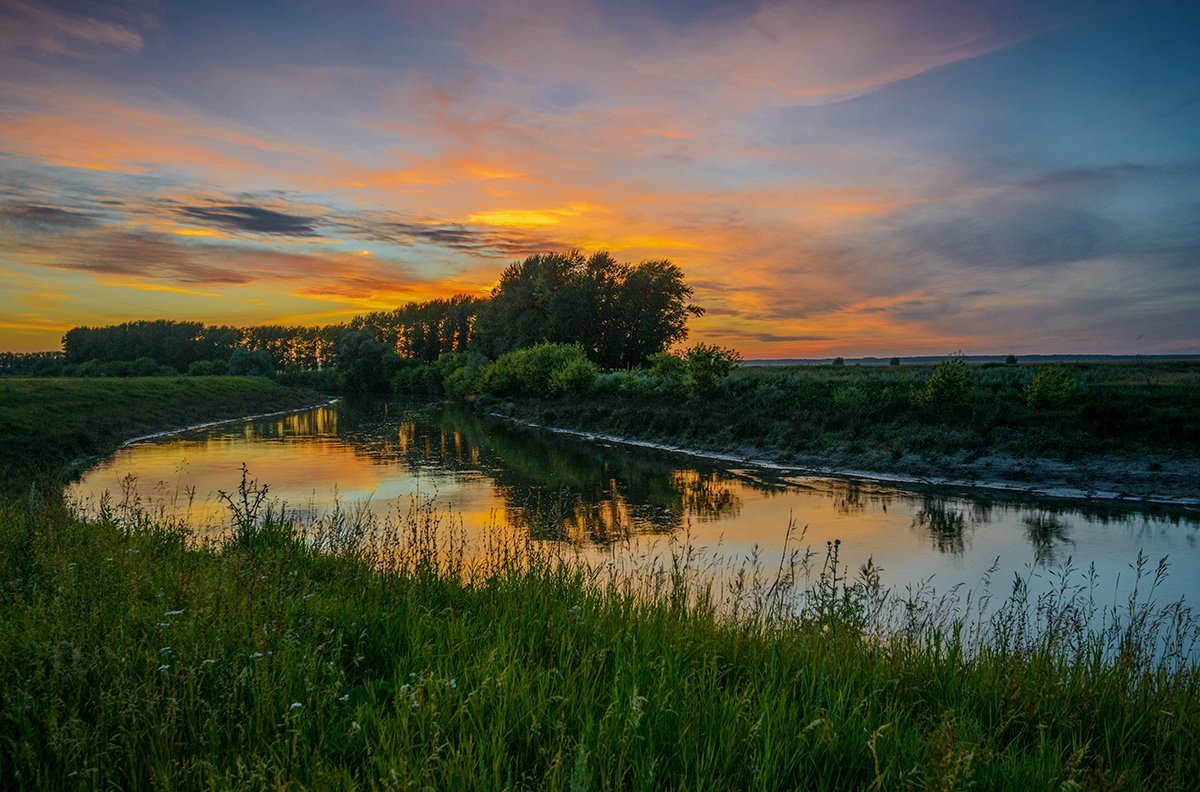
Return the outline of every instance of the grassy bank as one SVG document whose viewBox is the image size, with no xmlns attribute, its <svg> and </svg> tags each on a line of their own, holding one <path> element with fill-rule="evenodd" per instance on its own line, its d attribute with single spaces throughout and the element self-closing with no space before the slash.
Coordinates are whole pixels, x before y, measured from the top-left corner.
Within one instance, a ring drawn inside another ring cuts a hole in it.
<svg viewBox="0 0 1200 792">
<path fill-rule="evenodd" d="M 252 483 L 231 498 L 231 534 L 225 545 L 197 546 L 186 529 L 117 507 L 95 519 L 80 519 L 57 500 L 23 490 L 0 499 L 0 788 L 213 788 L 658 789 L 803 788 L 1188 789 L 1200 774 L 1200 675 L 1175 652 L 1195 645 L 1197 622 L 1187 611 L 1130 606 L 1126 629 L 1088 632 L 1089 592 L 1072 586 L 1034 604 L 1018 593 L 981 632 L 947 617 L 935 601 L 889 601 L 868 576 L 849 581 L 836 566 L 786 564 L 748 573 L 733 589 L 713 590 L 686 547 L 662 560 L 644 557 L 631 568 L 589 570 L 504 533 L 470 554 L 454 531 L 418 508 L 397 525 L 356 525 L 336 516 L 305 528 L 269 517 Z M 232 392 L 274 393 L 266 381 L 211 381 L 213 390 L 174 391 L 186 406 L 156 401 L 176 380 L 76 385 L 70 426 L 86 427 L 103 418 L 135 435 L 246 408 Z M 6 415 L 20 415 L 25 448 L 62 448 L 61 460 L 79 451 L 61 424 L 34 417 L 44 408 L 10 393 Z M 127 388 L 98 393 L 92 385 Z"/>
<path fill-rule="evenodd" d="M 61 474 L 65 465 L 79 459 L 109 452 L 126 439 L 158 431 L 204 422 L 317 404 L 321 398 L 311 390 L 283 386 L 263 377 L 149 377 L 101 379 L 35 378 L 0 378 L 0 483 L 27 481 L 37 476 Z"/>
<path fill-rule="evenodd" d="M 714 387 L 703 391 L 641 371 L 601 375 L 587 392 L 556 398 L 481 396 L 483 408 L 548 425 L 602 432 L 705 450 L 753 454 L 800 465 L 829 465 L 881 471 L 1034 481 L 1053 475 L 1053 465 L 1032 468 L 1025 463 L 1044 459 L 1085 469 L 1093 463 L 1119 492 L 1127 479 L 1141 478 L 1146 489 L 1161 483 L 1170 492 L 1194 491 L 1195 466 L 1200 460 L 1200 363 L 1175 362 L 1146 364 L 1092 364 L 962 366 L 960 381 L 939 380 L 935 366 L 781 366 L 740 368 Z M 1034 382 L 1056 386 L 1038 391 Z"/>
<path fill-rule="evenodd" d="M 248 517 L 224 549 L 191 547 L 183 530 L 117 511 L 103 519 L 82 522 L 55 506 L 7 505 L 0 519 L 4 582 L 0 598 L 0 784 L 6 788 L 346 788 L 351 786 L 454 789 L 776 789 L 789 788 L 1186 789 L 1200 775 L 1200 678 L 1186 666 L 1157 666 L 1145 652 L 1165 621 L 1151 617 L 1105 639 L 1080 639 L 1074 594 L 1025 623 L 1012 611 L 987 640 L 933 624 L 919 607 L 890 639 L 871 629 L 878 600 L 870 585 L 818 575 L 794 618 L 774 607 L 792 581 L 744 589 L 736 618 L 721 618 L 684 550 L 664 562 L 613 576 L 560 562 L 514 539 L 500 539 L 474 564 L 419 511 L 393 530 L 386 559 L 370 556 L 343 522 L 324 525 L 322 547 L 300 540 L 293 525 Z"/>
</svg>

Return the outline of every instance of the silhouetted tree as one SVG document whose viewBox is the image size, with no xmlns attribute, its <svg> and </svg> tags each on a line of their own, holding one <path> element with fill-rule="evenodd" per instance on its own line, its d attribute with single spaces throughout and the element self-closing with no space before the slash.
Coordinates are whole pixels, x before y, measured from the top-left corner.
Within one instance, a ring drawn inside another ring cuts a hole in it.
<svg viewBox="0 0 1200 792">
<path fill-rule="evenodd" d="M 484 352 L 492 357 L 542 342 L 579 344 L 594 363 L 611 370 L 643 364 L 649 356 L 687 337 L 687 317 L 704 313 L 701 308 L 687 302 L 694 291 L 684 282 L 682 271 L 669 261 L 648 261 L 633 265 L 617 262 L 608 252 L 598 252 L 587 258 L 578 251 L 533 255 L 506 268 L 489 301 L 480 310 L 476 336 Z"/>
</svg>

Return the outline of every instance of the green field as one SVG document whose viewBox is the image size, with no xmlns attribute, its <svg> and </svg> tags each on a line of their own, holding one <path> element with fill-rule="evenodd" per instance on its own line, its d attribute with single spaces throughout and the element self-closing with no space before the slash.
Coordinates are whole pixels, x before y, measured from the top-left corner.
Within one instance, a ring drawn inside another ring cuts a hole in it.
<svg viewBox="0 0 1200 792">
<path fill-rule="evenodd" d="M 62 472 L 64 465 L 113 450 L 123 440 L 165 429 L 184 427 L 197 423 L 314 405 L 322 399 L 311 390 L 283 387 L 264 377 L 148 377 L 144 378 L 0 378 L 0 483 L 7 484 Z"/>
<path fill-rule="evenodd" d="M 230 536 L 223 546 L 197 546 L 181 526 L 116 507 L 96 518 L 82 520 L 55 498 L 17 490 L 0 499 L 0 788 L 82 788 L 744 789 L 1189 789 L 1200 775 L 1200 673 L 1182 654 L 1194 649 L 1198 623 L 1188 610 L 1131 604 L 1129 628 L 1096 635 L 1085 627 L 1088 593 L 1069 587 L 1028 610 L 1017 595 L 985 634 L 946 618 L 935 601 L 887 602 L 868 576 L 849 579 L 820 560 L 748 569 L 738 588 L 708 589 L 702 563 L 684 546 L 659 564 L 646 557 L 629 570 L 586 569 L 501 531 L 478 553 L 465 552 L 455 532 L 418 509 L 396 525 L 356 524 L 336 515 L 315 526 L 298 526 L 268 515 L 251 481 L 232 497 Z M 73 426 L 89 425 L 86 405 L 132 434 L 159 429 L 140 406 L 179 381 L 58 383 L 74 401 Z M 39 448 L 65 429 L 30 417 L 42 409 L 8 392 L 4 415 L 24 416 L 22 442 Z M 234 406 L 228 385 L 190 391 L 186 423 L 221 417 Z"/>
</svg>

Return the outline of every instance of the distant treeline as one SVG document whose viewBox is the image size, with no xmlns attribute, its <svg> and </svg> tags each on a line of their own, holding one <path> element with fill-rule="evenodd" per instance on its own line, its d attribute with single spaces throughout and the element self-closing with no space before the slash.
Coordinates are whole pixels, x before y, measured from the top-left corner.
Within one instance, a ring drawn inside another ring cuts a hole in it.
<svg viewBox="0 0 1200 792">
<path fill-rule="evenodd" d="M 301 372 L 337 369 L 363 389 L 377 389 L 395 371 L 410 363 L 432 363 L 448 355 L 470 354 L 487 359 L 547 342 L 576 345 L 597 368 L 612 370 L 644 364 L 649 357 L 686 338 L 688 318 L 704 311 L 689 302 L 693 292 L 679 267 L 665 259 L 623 264 L 604 251 L 588 256 L 572 251 L 534 255 L 508 266 L 489 297 L 457 296 L 407 304 L 396 309 L 357 316 L 348 323 L 313 327 L 268 325 L 251 327 L 216 326 L 196 321 L 136 321 L 106 327 L 76 327 L 64 334 L 62 353 L 5 354 L 0 360 L 0 373 L 16 375 L 122 375 Z"/>
<path fill-rule="evenodd" d="M 319 369 L 330 360 L 336 340 L 346 327 L 339 325 L 312 327 L 268 325 L 249 327 L 211 326 L 198 322 L 156 320 L 131 322 L 113 326 L 73 328 L 63 336 L 63 357 L 66 364 L 103 363 L 147 358 L 184 374 L 196 362 L 228 362 L 237 349 L 266 350 L 276 367 L 296 366 Z"/>
</svg>

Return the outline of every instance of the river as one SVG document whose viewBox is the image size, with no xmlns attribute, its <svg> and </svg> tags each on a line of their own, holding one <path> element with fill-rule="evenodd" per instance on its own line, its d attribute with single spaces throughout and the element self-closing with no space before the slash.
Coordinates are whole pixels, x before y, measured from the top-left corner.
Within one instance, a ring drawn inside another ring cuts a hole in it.
<svg viewBox="0 0 1200 792">
<path fill-rule="evenodd" d="M 107 491 L 113 503 L 135 490 L 142 506 L 184 515 L 197 532 L 220 531 L 229 513 L 218 492 L 237 490 L 242 466 L 291 512 L 308 519 L 326 513 L 337 504 L 345 513 L 364 508 L 379 516 L 405 514 L 416 501 L 460 525 L 471 542 L 490 526 L 506 525 L 546 542 L 572 544 L 589 557 L 630 551 L 651 552 L 685 536 L 696 550 L 733 564 L 754 554 L 769 569 L 779 561 L 792 525 L 791 546 L 812 547 L 820 557 L 835 539 L 850 577 L 869 559 L 880 569 L 883 584 L 903 588 L 923 585 L 944 591 L 976 587 L 987 573 L 1004 595 L 1015 575 L 1032 582 L 1033 589 L 1053 587 L 1068 562 L 1081 576 L 1092 566 L 1099 599 L 1117 603 L 1130 591 L 1139 552 L 1152 564 L 1166 557 L 1171 571 L 1153 594 L 1157 601 L 1200 600 L 1200 511 L 1115 504 L 1024 499 L 1001 493 L 887 485 L 858 480 L 789 475 L 708 462 L 698 458 L 561 436 L 478 415 L 460 405 L 397 402 L 356 405 L 342 403 L 290 415 L 221 425 L 129 445 L 93 467 L 68 492 L 86 509 L 96 509 Z"/>
</svg>

